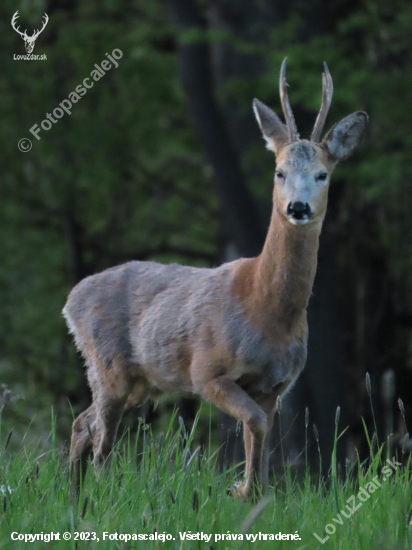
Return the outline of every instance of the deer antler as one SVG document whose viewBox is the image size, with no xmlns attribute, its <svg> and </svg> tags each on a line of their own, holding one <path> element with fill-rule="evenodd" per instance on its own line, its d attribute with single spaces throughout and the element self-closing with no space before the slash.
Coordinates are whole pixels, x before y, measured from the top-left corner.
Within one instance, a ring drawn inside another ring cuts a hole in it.
<svg viewBox="0 0 412 550">
<path fill-rule="evenodd" d="M 12 19 L 11 24 L 14 30 L 24 38 L 22 39 L 26 39 L 27 37 L 27 29 L 26 29 L 23 34 L 20 30 L 19 32 L 19 27 L 16 28 L 16 22 L 19 16 L 18 15 L 18 11 L 16 11 Z"/>
<path fill-rule="evenodd" d="M 283 111 L 288 129 L 289 133 L 289 138 L 290 142 L 298 141 L 299 136 L 291 107 L 289 101 L 287 91 L 286 74 L 287 56 L 283 61 L 281 68 L 279 85 L 280 91 L 280 97 Z"/>
<path fill-rule="evenodd" d="M 322 83 L 323 87 L 322 96 L 322 100 L 320 110 L 315 123 L 311 138 L 312 142 L 320 142 L 321 136 L 323 129 L 331 103 L 332 99 L 333 91 L 333 85 L 332 78 L 327 65 L 324 61 L 324 72 L 322 75 Z"/>
<path fill-rule="evenodd" d="M 47 14 L 45 12 L 43 17 L 45 18 L 43 25 L 41 29 L 34 32 L 31 38 L 35 40 L 44 29 L 47 24 L 49 19 Z"/>
</svg>

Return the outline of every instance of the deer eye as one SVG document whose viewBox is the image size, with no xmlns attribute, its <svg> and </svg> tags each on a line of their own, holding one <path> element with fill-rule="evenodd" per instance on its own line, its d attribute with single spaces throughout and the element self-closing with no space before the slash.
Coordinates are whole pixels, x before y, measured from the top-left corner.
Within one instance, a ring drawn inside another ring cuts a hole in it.
<svg viewBox="0 0 412 550">
<path fill-rule="evenodd" d="M 315 178 L 316 180 L 317 181 L 326 181 L 328 176 L 329 175 L 325 172 L 324 172 L 320 174 Z"/>
<path fill-rule="evenodd" d="M 284 180 L 285 177 L 283 173 L 279 171 L 276 171 L 275 174 L 276 179 L 283 180 Z"/>
</svg>

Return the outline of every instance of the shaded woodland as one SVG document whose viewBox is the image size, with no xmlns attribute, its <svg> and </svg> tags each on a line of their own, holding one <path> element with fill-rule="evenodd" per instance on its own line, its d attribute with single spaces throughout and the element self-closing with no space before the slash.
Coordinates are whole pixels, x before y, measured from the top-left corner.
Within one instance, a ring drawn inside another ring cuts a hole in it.
<svg viewBox="0 0 412 550">
<path fill-rule="evenodd" d="M 281 425 L 283 453 L 298 468 L 304 463 L 305 409 L 309 411 L 309 456 L 317 465 L 317 443 L 311 424 L 317 427 L 325 472 L 330 464 L 337 405 L 341 407 L 340 428 L 349 427 L 339 444 L 339 462 L 368 454 L 362 417 L 372 434 L 374 425 L 365 377 L 369 372 L 379 442 L 392 435 L 392 444 L 402 446 L 406 429 L 397 400 L 404 403 L 406 426 L 412 419 L 412 270 L 411 173 L 412 5 L 406 2 L 327 1 L 239 0 L 95 1 L 63 0 L 18 4 L 7 0 L 1 4 L 1 59 L 0 86 L 2 179 L 0 189 L 0 380 L 18 399 L 12 402 L 7 389 L 2 390 L 4 425 L 22 438 L 29 424 L 34 438 L 49 436 L 51 409 L 57 417 L 61 441 L 69 437 L 71 414 L 68 400 L 77 414 L 91 400 L 82 366 L 60 313 L 70 288 L 85 276 L 134 258 L 212 267 L 228 260 L 260 254 L 269 221 L 275 161 L 265 147 L 250 107 L 255 96 L 281 114 L 277 79 L 282 58 L 288 55 L 289 94 L 301 135 L 309 136 L 320 104 L 322 63 L 327 60 L 336 88 L 327 126 L 354 111 L 365 110 L 371 119 L 367 140 L 352 159 L 335 170 L 321 243 L 318 272 L 309 309 L 309 354 L 305 372 L 282 404 Z M 61 119 L 25 154 L 17 149 L 19 138 L 30 137 L 29 129 L 43 120 L 115 47 L 124 52 L 118 68 L 110 71 Z M 49 24 L 37 41 L 35 53 L 47 53 L 47 62 L 13 61 L 13 53 L 24 53 L 24 44 L 9 24 L 17 8 L 25 25 L 35 28 L 44 11 L 50 16 Z M 222 447 L 222 461 L 242 460 L 238 429 L 231 419 L 213 412 L 213 437 Z M 138 412 L 160 430 L 177 401 L 168 400 L 155 411 L 149 404 Z M 190 424 L 198 407 L 197 402 L 178 401 L 181 416 Z M 279 421 L 275 421 L 273 467 L 281 460 Z"/>
</svg>

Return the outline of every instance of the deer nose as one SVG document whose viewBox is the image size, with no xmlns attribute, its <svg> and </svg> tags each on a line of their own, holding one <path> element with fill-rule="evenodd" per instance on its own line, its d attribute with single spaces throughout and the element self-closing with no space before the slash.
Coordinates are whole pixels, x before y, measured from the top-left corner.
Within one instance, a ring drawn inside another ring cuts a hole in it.
<svg viewBox="0 0 412 550">
<path fill-rule="evenodd" d="M 310 207 L 308 203 L 305 203 L 298 201 L 294 202 L 289 202 L 287 209 L 287 215 L 292 217 L 297 220 L 301 220 L 310 218 L 312 216 L 312 212 Z"/>
</svg>

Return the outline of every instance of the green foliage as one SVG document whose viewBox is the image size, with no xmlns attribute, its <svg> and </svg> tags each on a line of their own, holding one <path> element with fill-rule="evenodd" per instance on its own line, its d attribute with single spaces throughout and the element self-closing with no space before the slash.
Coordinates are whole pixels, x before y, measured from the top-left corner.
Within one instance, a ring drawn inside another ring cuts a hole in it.
<svg viewBox="0 0 412 550">
<path fill-rule="evenodd" d="M 11 542 L 11 533 L 68 533 L 72 535 L 70 542 L 62 540 L 47 543 L 40 541 L 30 543 L 32 548 L 76 548 L 87 544 L 87 548 L 140 548 L 144 545 L 152 549 L 188 547 L 226 549 L 272 548 L 275 543 L 278 548 L 299 548 L 316 549 L 321 547 L 313 532 L 323 539 L 327 536 L 324 528 L 332 524 L 336 531 L 327 542 L 329 547 L 354 550 L 369 548 L 407 548 L 410 544 L 410 460 L 398 459 L 402 464 L 386 479 L 382 468 L 387 463 L 380 450 L 372 458 L 370 466 L 355 464 L 357 476 L 353 467 L 348 469 L 346 479 L 342 480 L 335 469 L 332 487 L 321 481 L 318 485 L 307 468 L 305 482 L 300 483 L 294 478 L 289 464 L 279 477 L 272 480 L 272 488 L 258 504 L 244 504 L 227 495 L 227 489 L 235 480 L 234 469 L 217 473 L 216 454 L 196 446 L 197 429 L 195 424 L 188 433 L 181 422 L 177 425 L 175 414 L 163 434 L 154 440 L 149 426 L 141 422 L 136 433 L 126 432 L 115 450 L 113 463 L 108 472 L 97 472 L 91 465 L 79 498 L 70 497 L 66 456 L 55 444 L 55 434 L 53 426 L 46 446 L 21 447 L 17 453 L 10 454 L 8 447 L 10 437 L 2 431 L 0 447 L 0 495 L 1 513 L 0 532 L 3 548 L 22 543 Z M 169 534 L 177 540 L 142 542 L 103 541 L 103 532 L 130 534 Z M 301 541 L 249 542 L 244 535 L 258 535 L 263 534 L 298 533 Z M 178 532 L 205 533 L 213 536 L 210 543 L 180 540 Z M 95 533 L 99 541 L 77 542 L 73 540 L 76 532 Z M 214 540 L 214 534 L 243 534 L 244 540 Z M 360 488 L 367 489 L 369 496 L 362 504 L 358 496 Z M 374 477 L 381 485 L 372 491 L 368 488 Z M 340 510 L 348 514 L 348 510 L 356 506 L 357 510 L 348 519 Z"/>
<path fill-rule="evenodd" d="M 0 379 L 26 398 L 15 405 L 14 425 L 24 426 L 36 411 L 39 431 L 51 404 L 64 415 L 67 396 L 73 401 L 84 381 L 60 314 L 68 291 L 81 277 L 132 258 L 210 265 L 219 261 L 219 204 L 212 173 L 195 136 L 180 81 L 174 41 L 175 35 L 163 2 L 93 1 L 53 5 L 48 25 L 37 41 L 35 53 L 47 53 L 47 62 L 13 61 L 13 54 L 25 54 L 23 41 L 10 27 L 11 16 L 18 8 L 23 27 L 35 28 L 46 8 L 45 1 L 28 6 L 7 0 L 0 5 L 2 66 L 0 89 L 2 164 L 0 232 Z M 368 140 L 352 160 L 337 169 L 333 185 L 341 188 L 338 222 L 349 235 L 339 252 L 344 263 L 353 257 L 352 245 L 360 231 L 364 232 L 362 244 L 368 253 L 384 256 L 391 276 L 402 290 L 406 313 L 412 309 L 411 196 L 409 192 L 412 168 L 409 153 L 412 143 L 408 113 L 412 86 L 411 4 L 396 0 L 389 4 L 380 0 L 373 2 L 362 1 L 344 10 L 341 2 L 328 2 L 324 25 L 312 30 L 309 15 L 301 6 L 260 40 L 243 38 L 228 28 L 206 28 L 204 33 L 189 31 L 184 38 L 188 42 L 206 38 L 212 49 L 226 43 L 245 66 L 258 62 L 265 70 L 217 81 L 216 91 L 223 108 L 236 106 L 235 115 L 252 125 L 251 100 L 256 96 L 280 111 L 277 82 L 281 60 L 288 54 L 290 93 L 302 135 L 308 137 L 320 102 L 322 61 L 327 60 L 336 86 L 329 124 L 357 109 L 367 110 L 371 121 Z M 39 142 L 28 131 L 43 120 L 115 47 L 124 52 L 117 69 L 112 68 L 71 110 L 48 131 L 42 131 Z M 269 205 L 273 176 L 273 165 L 256 130 L 241 152 L 242 163 L 256 198 Z M 353 223 L 364 212 L 373 213 L 373 234 Z M 24 155 L 16 147 L 21 137 L 31 137 L 34 149 Z"/>
<path fill-rule="evenodd" d="M 0 303 L 0 359 L 2 379 L 27 398 L 20 408 L 27 420 L 34 413 L 29 404 L 34 397 L 37 410 L 47 410 L 54 400 L 59 407 L 78 384 L 79 369 L 60 313 L 69 289 L 84 276 L 130 259 L 154 259 L 206 265 L 213 261 L 216 253 L 217 201 L 210 175 L 192 130 L 178 76 L 176 57 L 170 45 L 172 37 L 167 15 L 158 3 L 136 2 L 131 19 L 127 2 L 82 2 L 77 6 L 75 18 L 68 10 L 56 8 L 50 15 L 49 24 L 37 41 L 35 53 L 47 53 L 47 61 L 13 61 L 13 54 L 25 54 L 23 41 L 11 28 L 9 21 L 16 8 L 15 3 L 7 1 L 0 8 L 3 23 L 0 41 L 5 57 L 1 87 L 2 124 L 0 132 L 4 165 L 1 192 L 0 239 L 1 243 Z M 39 142 L 28 131 L 35 124 L 40 124 L 91 72 L 115 47 L 124 52 L 118 68 L 113 68 L 73 106 L 71 115 L 66 114 L 48 131 L 41 130 Z M 33 149 L 25 155 L 16 148 L 20 137 L 31 137 Z M 34 13 L 21 9 L 19 17 L 26 22 L 41 16 L 43 5 Z"/>
</svg>

